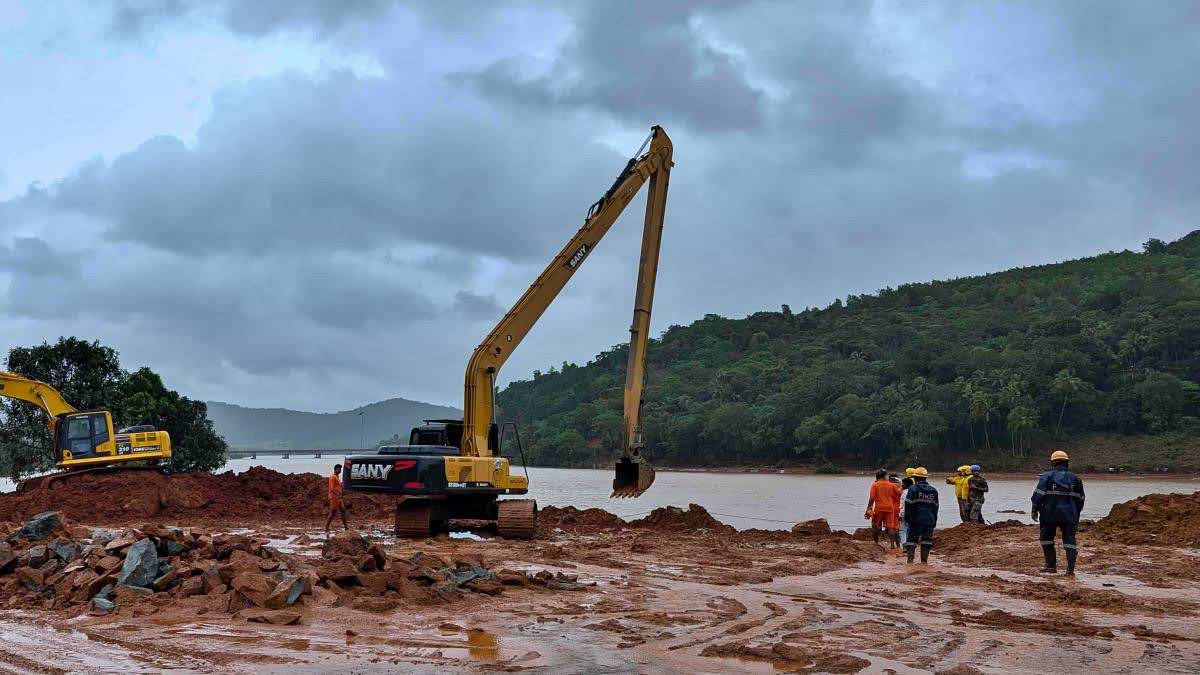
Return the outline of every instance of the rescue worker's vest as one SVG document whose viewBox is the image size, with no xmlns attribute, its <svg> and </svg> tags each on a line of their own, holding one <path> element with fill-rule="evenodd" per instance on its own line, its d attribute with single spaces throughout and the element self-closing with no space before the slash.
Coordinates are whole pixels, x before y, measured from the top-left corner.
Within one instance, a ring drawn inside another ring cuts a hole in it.
<svg viewBox="0 0 1200 675">
<path fill-rule="evenodd" d="M 1084 494 L 1082 482 L 1075 474 L 1064 468 L 1056 468 L 1041 475 L 1032 498 L 1033 510 L 1038 512 L 1041 523 L 1054 524 L 1078 524 L 1084 501 Z"/>
<path fill-rule="evenodd" d="M 918 481 L 908 489 L 905 498 L 905 518 L 910 526 L 936 526 L 938 509 L 938 492 L 934 487 L 923 481 Z"/>
</svg>

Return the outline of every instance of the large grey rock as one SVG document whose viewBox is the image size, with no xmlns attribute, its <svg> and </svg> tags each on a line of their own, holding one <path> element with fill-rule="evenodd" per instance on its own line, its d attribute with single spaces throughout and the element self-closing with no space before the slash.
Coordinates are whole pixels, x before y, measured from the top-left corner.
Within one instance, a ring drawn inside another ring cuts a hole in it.
<svg viewBox="0 0 1200 675">
<path fill-rule="evenodd" d="M 159 559 L 152 540 L 147 538 L 135 542 L 128 550 L 121 572 L 118 577 L 118 584 L 144 588 L 152 587 L 155 580 L 158 576 Z"/>
<path fill-rule="evenodd" d="M 8 542 L 0 542 L 0 574 L 5 574 L 9 572 L 15 567 L 18 557 Z"/>
<path fill-rule="evenodd" d="M 28 549 L 25 554 L 25 564 L 31 567 L 40 567 L 45 564 L 49 557 L 49 552 L 46 546 L 42 545 L 38 545 Z"/>
<path fill-rule="evenodd" d="M 48 537 L 63 526 L 62 518 L 60 512 L 54 511 L 48 511 L 36 515 L 25 523 L 15 536 L 21 538 L 32 540 L 40 540 Z"/>
<path fill-rule="evenodd" d="M 277 609 L 295 604 L 307 590 L 307 581 L 304 577 L 294 576 L 289 576 L 278 583 L 266 601 L 266 608 Z"/>
<path fill-rule="evenodd" d="M 49 546 L 50 550 L 61 560 L 66 563 L 70 563 L 79 557 L 80 549 L 79 545 L 75 542 L 66 538 L 61 537 L 54 540 Z"/>
<path fill-rule="evenodd" d="M 98 614 L 108 614 L 115 610 L 118 606 L 113 602 L 98 596 L 91 599 L 92 610 Z"/>
</svg>

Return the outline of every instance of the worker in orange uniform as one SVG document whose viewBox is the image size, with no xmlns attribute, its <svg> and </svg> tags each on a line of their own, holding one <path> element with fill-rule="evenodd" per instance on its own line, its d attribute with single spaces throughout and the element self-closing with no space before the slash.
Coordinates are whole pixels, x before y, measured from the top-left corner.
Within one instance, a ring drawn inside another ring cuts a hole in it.
<svg viewBox="0 0 1200 675">
<path fill-rule="evenodd" d="M 899 534 L 899 518 L 900 486 L 888 479 L 886 471 L 881 469 L 876 474 L 876 479 L 870 488 L 868 501 L 865 517 L 871 520 L 874 542 L 878 544 L 882 532 L 886 531 L 890 547 L 894 549 L 900 547 Z"/>
<path fill-rule="evenodd" d="M 345 508 L 342 498 L 343 486 L 340 476 L 342 468 L 342 464 L 337 464 L 328 479 L 328 492 L 329 510 L 324 532 L 328 535 L 330 525 L 336 513 L 340 515 L 345 530 L 349 530 Z"/>
</svg>

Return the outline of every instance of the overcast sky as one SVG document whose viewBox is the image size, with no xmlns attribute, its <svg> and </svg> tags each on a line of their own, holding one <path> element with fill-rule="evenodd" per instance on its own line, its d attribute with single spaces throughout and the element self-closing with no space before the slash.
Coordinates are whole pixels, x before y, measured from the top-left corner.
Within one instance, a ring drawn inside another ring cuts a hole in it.
<svg viewBox="0 0 1200 675">
<path fill-rule="evenodd" d="M 1137 247 L 1150 236 L 1171 240 L 1198 226 L 1200 159 L 1200 4 L 1186 1 L 973 3 L 735 1 L 392 2 L 387 0 L 132 0 L 84 3 L 0 0 L 0 350 L 74 334 L 116 347 L 126 367 L 150 366 L 185 395 L 249 405 L 335 411 L 394 396 L 458 405 L 468 354 L 576 228 L 654 123 L 664 125 L 676 144 L 653 332 L 712 313 L 736 317 L 788 303 L 795 309 L 910 281 L 950 278 Z M 502 383 L 568 360 L 581 363 L 628 336 L 643 204 L 635 202 L 504 369 Z"/>
</svg>

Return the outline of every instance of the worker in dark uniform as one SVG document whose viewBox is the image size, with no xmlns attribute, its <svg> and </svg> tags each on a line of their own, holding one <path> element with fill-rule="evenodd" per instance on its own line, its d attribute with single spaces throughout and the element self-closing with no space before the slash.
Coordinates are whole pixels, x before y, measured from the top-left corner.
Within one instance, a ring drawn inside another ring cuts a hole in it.
<svg viewBox="0 0 1200 675">
<path fill-rule="evenodd" d="M 1078 554 L 1076 531 L 1085 500 L 1082 480 L 1068 469 L 1069 459 L 1068 454 L 1060 449 L 1051 454 L 1052 470 L 1043 473 L 1032 496 L 1032 518 L 1040 523 L 1040 543 L 1043 549 L 1045 564 L 1041 571 L 1047 573 L 1057 573 L 1055 542 L 1055 533 L 1060 530 L 1067 561 L 1067 575 L 1073 576 Z"/>
<path fill-rule="evenodd" d="M 926 564 L 933 544 L 933 532 L 936 527 L 939 503 L 937 489 L 927 483 L 928 471 L 923 467 L 917 467 L 913 473 L 914 484 L 906 492 L 904 506 L 905 519 L 908 529 L 906 546 L 907 563 L 913 563 L 916 548 L 919 543 L 921 550 L 921 562 Z"/>
<path fill-rule="evenodd" d="M 984 519 L 982 515 L 982 510 L 988 488 L 987 480 L 981 475 L 981 466 L 977 464 L 969 466 L 970 476 L 968 483 L 968 500 L 969 522 L 984 524 Z"/>
</svg>

